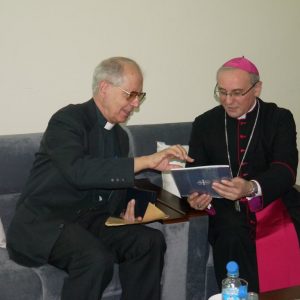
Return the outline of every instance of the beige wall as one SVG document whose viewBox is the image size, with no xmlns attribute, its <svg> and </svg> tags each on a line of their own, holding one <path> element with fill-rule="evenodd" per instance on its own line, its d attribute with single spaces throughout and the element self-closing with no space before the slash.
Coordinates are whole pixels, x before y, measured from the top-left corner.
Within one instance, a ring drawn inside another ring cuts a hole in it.
<svg viewBox="0 0 300 300">
<path fill-rule="evenodd" d="M 256 63 L 260 71 L 264 86 L 262 98 L 267 101 L 273 101 L 292 110 L 298 127 L 300 129 L 300 88 L 298 71 L 300 64 L 300 0 L 254 0 L 250 1 L 238 0 L 111 0 L 107 1 L 95 0 L 54 0 L 50 1 L 38 0 L 0 0 L 0 134 L 7 134 L 43 131 L 50 116 L 59 108 L 69 103 L 83 102 L 91 96 L 91 78 L 94 67 L 99 61 L 110 56 L 119 55 L 132 57 L 140 63 L 145 73 L 145 89 L 148 97 L 138 112 L 131 117 L 129 124 L 135 124 L 182 121 L 192 121 L 194 117 L 215 105 L 212 94 L 215 83 L 215 70 L 226 60 L 235 56 L 245 55 Z"/>
</svg>

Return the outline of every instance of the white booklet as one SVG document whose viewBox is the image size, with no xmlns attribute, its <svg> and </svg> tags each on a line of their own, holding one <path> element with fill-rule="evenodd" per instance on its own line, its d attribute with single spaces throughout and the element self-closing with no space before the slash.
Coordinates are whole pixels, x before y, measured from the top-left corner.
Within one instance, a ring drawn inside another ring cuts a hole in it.
<svg viewBox="0 0 300 300">
<path fill-rule="evenodd" d="M 221 198 L 221 196 L 215 192 L 212 188 L 212 183 L 224 179 L 230 180 L 232 178 L 231 171 L 229 165 L 209 165 L 207 166 L 203 166 L 186 168 L 182 168 L 172 169 L 171 172 L 180 194 L 182 197 L 186 197 L 192 193 L 195 192 L 208 194 L 215 198 Z"/>
</svg>

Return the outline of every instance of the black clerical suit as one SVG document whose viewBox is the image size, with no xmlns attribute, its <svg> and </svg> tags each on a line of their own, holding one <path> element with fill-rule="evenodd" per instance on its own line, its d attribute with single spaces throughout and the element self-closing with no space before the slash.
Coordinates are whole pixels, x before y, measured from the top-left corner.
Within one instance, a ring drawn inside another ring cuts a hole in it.
<svg viewBox="0 0 300 300">
<path fill-rule="evenodd" d="M 106 121 L 92 99 L 82 104 L 70 105 L 60 110 L 52 116 L 43 137 L 28 180 L 17 206 L 16 213 L 8 231 L 7 244 L 10 257 L 18 263 L 28 266 L 38 266 L 49 263 L 67 271 L 69 275 L 65 282 L 61 299 L 100 299 L 103 291 L 111 279 L 115 262 L 120 264 L 120 277 L 124 299 L 160 299 L 160 277 L 162 272 L 165 243 L 163 236 L 159 231 L 140 225 L 134 225 L 109 228 L 103 224 L 109 215 L 119 215 L 124 207 L 126 189 L 134 185 L 134 165 L 133 158 L 128 158 L 129 143 L 127 133 L 117 123 L 110 131 L 104 128 Z"/>
<path fill-rule="evenodd" d="M 232 118 L 226 115 L 228 142 L 227 147 L 225 129 L 225 112 L 223 106 L 218 106 L 199 116 L 194 120 L 190 142 L 189 155 L 196 160 L 188 166 L 205 165 L 228 165 L 230 160 L 233 176 L 237 176 L 238 170 L 240 168 L 239 176 L 248 180 L 254 179 L 260 184 L 262 191 L 262 209 L 280 197 L 287 208 L 293 219 L 295 227 L 299 235 L 300 213 L 300 200 L 299 193 L 292 187 L 295 183 L 298 161 L 298 153 L 296 143 L 296 132 L 295 123 L 292 115 L 288 110 L 280 108 L 272 103 L 266 103 L 257 98 L 256 107 L 243 118 L 239 119 Z M 256 219 L 255 214 L 249 210 L 247 199 L 240 201 L 240 212 L 236 210 L 234 201 L 223 199 L 213 199 L 212 204 L 216 211 L 216 215 L 209 216 L 209 240 L 213 248 L 214 265 L 218 284 L 226 277 L 226 263 L 231 260 L 237 261 L 240 266 L 240 276 L 249 281 L 249 290 L 258 291 L 258 276 L 255 241 L 256 231 Z M 257 123 L 247 152 L 243 162 L 242 160 L 257 116 Z M 260 110 L 258 115 L 258 105 Z"/>
</svg>

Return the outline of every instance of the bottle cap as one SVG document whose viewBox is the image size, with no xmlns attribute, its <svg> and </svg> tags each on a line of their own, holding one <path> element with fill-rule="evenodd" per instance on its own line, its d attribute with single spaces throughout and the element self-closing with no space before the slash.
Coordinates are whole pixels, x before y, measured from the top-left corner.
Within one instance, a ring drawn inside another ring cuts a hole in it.
<svg viewBox="0 0 300 300">
<path fill-rule="evenodd" d="M 231 261 L 227 263 L 226 268 L 228 274 L 233 275 L 238 275 L 239 268 L 237 263 L 235 261 Z"/>
</svg>

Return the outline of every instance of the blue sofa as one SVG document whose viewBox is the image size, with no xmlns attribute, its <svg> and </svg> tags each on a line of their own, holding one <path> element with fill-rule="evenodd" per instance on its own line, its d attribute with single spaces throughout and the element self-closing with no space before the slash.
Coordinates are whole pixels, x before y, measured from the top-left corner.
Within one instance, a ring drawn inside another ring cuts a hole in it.
<svg viewBox="0 0 300 300">
<path fill-rule="evenodd" d="M 206 300 L 213 294 L 218 292 L 214 274 L 210 248 L 207 239 L 208 216 L 196 216 L 173 223 L 155 222 L 147 225 L 161 230 L 164 234 L 167 244 L 167 251 L 165 257 L 165 263 L 162 280 L 162 300 L 190 300 L 194 299 Z M 14 212 L 14 207 L 27 178 L 34 158 L 34 154 L 38 148 L 43 133 L 7 135 L 0 136 L 0 218 L 6 231 Z M 10 260 L 6 248 L 0 248 L 0 300 L 60 300 L 60 293 L 66 273 L 49 265 L 36 268 L 23 267 Z M 175 123 L 144 125 L 133 125 L 125 127 L 129 136 L 132 156 L 139 156 L 153 153 L 156 149 L 156 141 L 163 141 L 168 144 L 188 144 L 191 127 L 190 121 L 189 122 Z M 121 289 L 118 277 L 118 266 L 116 265 L 113 279 L 105 291 L 102 299 L 112 300 L 120 299 Z M 156 185 L 162 186 L 161 173 L 149 170 L 138 174 L 137 179 L 146 178 Z"/>
</svg>

